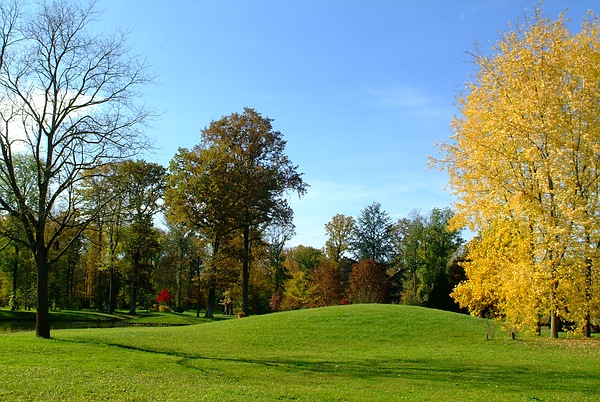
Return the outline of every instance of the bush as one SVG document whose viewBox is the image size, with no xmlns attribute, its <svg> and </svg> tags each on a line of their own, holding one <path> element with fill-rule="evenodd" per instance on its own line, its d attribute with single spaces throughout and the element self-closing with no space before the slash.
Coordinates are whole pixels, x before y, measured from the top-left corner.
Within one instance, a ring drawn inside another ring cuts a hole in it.
<svg viewBox="0 0 600 402">
<path fill-rule="evenodd" d="M 168 306 L 162 305 L 160 305 L 159 308 L 159 312 L 171 312 L 171 310 Z"/>
<path fill-rule="evenodd" d="M 168 303 L 172 300 L 173 296 L 170 293 L 166 288 L 163 288 L 158 295 L 156 299 L 157 302 L 162 303 Z"/>
</svg>

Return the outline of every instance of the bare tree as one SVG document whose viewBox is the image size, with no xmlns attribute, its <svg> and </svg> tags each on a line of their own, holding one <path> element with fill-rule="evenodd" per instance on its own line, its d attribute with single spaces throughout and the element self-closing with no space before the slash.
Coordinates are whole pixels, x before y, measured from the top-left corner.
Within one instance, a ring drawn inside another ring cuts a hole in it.
<svg viewBox="0 0 600 402">
<path fill-rule="evenodd" d="M 0 182 L 13 193 L 10 197 L 0 196 L 0 210 L 17 217 L 24 227 L 28 246 L 34 254 L 38 274 L 37 297 L 36 336 L 50 337 L 50 325 L 48 299 L 48 272 L 54 262 L 69 248 L 69 244 L 58 244 L 58 238 L 63 231 L 74 228 L 82 230 L 95 212 L 82 209 L 82 197 L 75 191 L 86 173 L 106 163 L 130 157 L 149 146 L 140 129 L 149 116 L 149 112 L 135 103 L 140 86 L 150 81 L 144 62 L 130 55 L 126 34 L 98 35 L 90 29 L 98 16 L 93 2 L 85 4 L 58 0 L 40 3 L 32 8 L 21 8 L 17 2 L 0 4 L 0 123 Z M 31 203 L 15 174 L 15 160 L 19 154 L 30 155 L 37 165 L 32 179 L 36 203 Z M 52 247 L 60 249 L 51 258 L 49 252 Z"/>
</svg>

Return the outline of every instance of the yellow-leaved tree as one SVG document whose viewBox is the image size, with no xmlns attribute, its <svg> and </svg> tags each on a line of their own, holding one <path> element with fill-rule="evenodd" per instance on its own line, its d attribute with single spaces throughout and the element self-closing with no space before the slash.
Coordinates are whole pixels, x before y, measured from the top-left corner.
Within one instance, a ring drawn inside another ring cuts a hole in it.
<svg viewBox="0 0 600 402">
<path fill-rule="evenodd" d="M 479 235 L 471 242 L 466 267 L 467 281 L 455 289 L 454 296 L 459 303 L 477 314 L 491 310 L 517 328 L 524 326 L 534 329 L 541 320 L 550 319 L 552 336 L 557 337 L 561 319 L 576 322 L 579 329 L 589 336 L 591 323 L 599 318 L 598 266 L 600 259 L 600 25 L 590 14 L 578 33 L 570 34 L 563 14 L 555 21 L 547 20 L 538 8 L 533 17 L 502 36 L 489 55 L 479 50 L 473 56 L 478 69 L 465 94 L 459 98 L 460 115 L 453 120 L 452 142 L 440 145 L 443 156 L 435 162 L 449 173 L 451 187 L 458 198 L 455 224 L 468 226 Z"/>
</svg>

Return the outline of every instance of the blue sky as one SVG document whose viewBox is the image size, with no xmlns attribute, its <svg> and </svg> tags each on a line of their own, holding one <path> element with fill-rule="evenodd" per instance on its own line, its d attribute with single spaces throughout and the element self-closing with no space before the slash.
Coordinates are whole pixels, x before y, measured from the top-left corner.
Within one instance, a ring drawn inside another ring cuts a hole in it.
<svg viewBox="0 0 600 402">
<path fill-rule="evenodd" d="M 287 142 L 286 152 L 310 186 L 306 197 L 289 196 L 295 214 L 296 236 L 289 244 L 322 247 L 326 240 L 324 226 L 336 213 L 357 217 L 362 209 L 376 200 L 395 220 L 418 208 L 424 214 L 433 208 L 451 206 L 453 199 L 446 189 L 447 177 L 443 172 L 427 169 L 427 155 L 436 155 L 435 143 L 448 140 L 450 133 L 449 123 L 456 112 L 455 99 L 475 69 L 467 54 L 477 42 L 488 47 L 524 13 L 530 15 L 537 1 L 429 0 L 376 0 L 230 1 L 98 0 L 97 7 L 105 12 L 101 18 L 102 29 L 109 31 L 119 27 L 130 30 L 131 51 L 145 57 L 158 78 L 155 85 L 146 88 L 146 103 L 162 113 L 147 131 L 155 139 L 157 151 L 146 159 L 167 165 L 179 147 L 190 148 L 200 142 L 200 131 L 214 120 L 249 107 L 274 120 L 274 129 L 281 131 Z M 575 31 L 588 9 L 599 12 L 595 1 L 554 1 L 543 2 L 545 13 L 553 18 L 566 9 Z"/>
</svg>

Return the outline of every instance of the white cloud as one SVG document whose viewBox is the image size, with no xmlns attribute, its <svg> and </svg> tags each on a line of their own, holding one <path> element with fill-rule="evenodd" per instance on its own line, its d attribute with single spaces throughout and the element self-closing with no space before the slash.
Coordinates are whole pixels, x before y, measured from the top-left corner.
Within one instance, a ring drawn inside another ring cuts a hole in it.
<svg viewBox="0 0 600 402">
<path fill-rule="evenodd" d="M 377 88 L 371 87 L 365 89 L 364 92 L 367 98 L 367 102 L 372 106 L 385 109 L 403 110 L 419 116 L 447 116 L 450 112 L 448 107 L 434 96 L 420 89 L 409 86 L 398 85 L 394 86 Z"/>
</svg>

